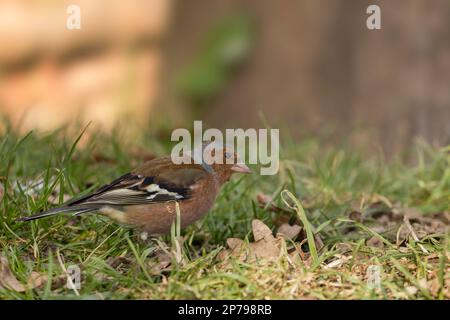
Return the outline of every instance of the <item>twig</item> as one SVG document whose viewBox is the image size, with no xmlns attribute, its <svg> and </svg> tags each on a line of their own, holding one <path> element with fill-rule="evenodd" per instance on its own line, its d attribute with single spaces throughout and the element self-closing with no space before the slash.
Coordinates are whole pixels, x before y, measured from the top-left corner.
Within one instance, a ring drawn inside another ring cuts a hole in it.
<svg viewBox="0 0 450 320">
<path fill-rule="evenodd" d="M 57 258 L 60 265 L 67 278 L 68 283 L 69 281 L 70 286 L 74 291 L 77 296 L 79 296 L 79 293 L 74 283 L 73 282 L 71 277 L 67 271 L 67 270 L 64 265 L 60 255 L 59 248 L 57 251 Z"/>
<path fill-rule="evenodd" d="M 415 241 L 418 242 L 420 241 L 418 237 L 407 216 L 408 215 L 404 215 L 403 218 L 403 220 L 406 226 L 411 233 L 412 236 Z M 418 243 L 418 245 L 421 249 L 423 253 L 428 254 L 430 253 L 428 251 L 422 244 Z"/>
</svg>

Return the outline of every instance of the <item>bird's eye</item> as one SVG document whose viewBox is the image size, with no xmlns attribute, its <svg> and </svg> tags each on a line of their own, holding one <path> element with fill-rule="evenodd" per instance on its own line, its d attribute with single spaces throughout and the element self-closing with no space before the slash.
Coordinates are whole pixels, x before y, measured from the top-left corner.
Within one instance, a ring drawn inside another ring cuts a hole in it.
<svg viewBox="0 0 450 320">
<path fill-rule="evenodd" d="M 228 159 L 231 158 L 231 153 L 227 152 L 226 151 L 224 155 L 226 156 L 224 157 Z"/>
</svg>

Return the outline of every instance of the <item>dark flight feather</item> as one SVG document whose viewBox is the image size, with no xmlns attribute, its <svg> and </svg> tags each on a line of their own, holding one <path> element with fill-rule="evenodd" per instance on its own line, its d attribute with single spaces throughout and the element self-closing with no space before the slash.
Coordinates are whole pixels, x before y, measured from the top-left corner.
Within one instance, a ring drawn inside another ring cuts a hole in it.
<svg viewBox="0 0 450 320">
<path fill-rule="evenodd" d="M 80 198 L 72 200 L 60 207 L 41 212 L 31 216 L 20 218 L 16 221 L 27 221 L 55 215 L 61 213 L 73 213 L 73 215 L 97 211 L 105 206 L 118 207 L 129 205 L 140 205 L 164 202 L 174 200 L 189 199 L 191 190 L 190 187 L 201 178 L 204 178 L 206 173 L 202 169 L 194 168 L 183 168 L 175 167 L 174 174 L 169 172 L 163 172 L 154 176 L 147 176 L 137 173 L 128 173 L 116 179 L 109 184 L 103 186 L 91 193 Z"/>
</svg>

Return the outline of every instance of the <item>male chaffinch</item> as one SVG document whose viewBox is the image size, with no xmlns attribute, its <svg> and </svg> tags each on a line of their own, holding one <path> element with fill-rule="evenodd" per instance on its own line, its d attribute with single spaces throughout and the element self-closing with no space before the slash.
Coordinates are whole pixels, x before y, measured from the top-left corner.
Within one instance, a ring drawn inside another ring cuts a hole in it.
<svg viewBox="0 0 450 320">
<path fill-rule="evenodd" d="M 233 158 L 233 164 L 212 163 L 211 159 L 204 158 L 201 164 L 174 164 L 169 156 L 154 159 L 146 162 L 131 172 L 120 177 L 110 183 L 83 197 L 71 200 L 63 206 L 18 219 L 18 221 L 28 221 L 63 213 L 70 213 L 77 215 L 85 213 L 94 212 L 107 216 L 120 223 L 138 228 L 151 235 L 160 235 L 168 232 L 176 218 L 175 202 L 179 203 L 181 227 L 184 227 L 196 221 L 210 210 L 223 184 L 228 181 L 233 173 L 251 173 L 250 169 L 244 164 L 238 162 L 238 155 L 227 146 L 221 146 L 214 149 L 208 156 L 214 157 L 215 153 L 223 154 L 223 159 Z"/>
</svg>

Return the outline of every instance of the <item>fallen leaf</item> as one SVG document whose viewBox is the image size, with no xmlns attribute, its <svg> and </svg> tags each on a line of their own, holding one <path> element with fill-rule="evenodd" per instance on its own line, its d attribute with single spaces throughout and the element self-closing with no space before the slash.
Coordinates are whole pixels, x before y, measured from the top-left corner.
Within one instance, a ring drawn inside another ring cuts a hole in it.
<svg viewBox="0 0 450 320">
<path fill-rule="evenodd" d="M 47 281 L 48 280 L 48 276 L 45 274 L 41 274 L 37 272 L 33 271 L 28 279 L 26 287 L 29 289 L 39 288 L 43 286 Z"/>
<path fill-rule="evenodd" d="M 61 275 L 52 278 L 51 288 L 52 290 L 56 290 L 67 286 L 67 276 L 65 275 Z"/>
<path fill-rule="evenodd" d="M 275 238 L 272 233 L 271 229 L 260 220 L 256 219 L 252 221 L 252 226 L 253 236 L 255 241 L 247 244 L 245 241 L 237 238 L 231 238 L 227 239 L 227 244 L 229 248 L 228 254 L 222 252 L 219 256 L 220 260 L 226 258 L 229 254 L 243 261 L 252 261 L 261 259 L 268 260 L 272 260 L 278 258 L 281 250 L 281 241 L 285 241 L 281 238 Z"/>
<path fill-rule="evenodd" d="M 270 228 L 261 221 L 255 218 L 252 222 L 252 229 L 255 242 L 257 242 L 263 239 L 267 241 L 274 241 L 275 239 L 272 234 L 272 232 Z"/>
<path fill-rule="evenodd" d="M 172 263 L 172 259 L 171 255 L 167 252 L 163 250 L 160 249 L 155 252 L 156 260 L 156 261 L 151 268 L 151 272 L 154 274 L 161 274 L 161 272 L 166 270 L 171 264 Z"/>
<path fill-rule="evenodd" d="M 273 259 L 278 258 L 280 251 L 280 241 L 275 238 L 272 233 L 271 229 L 260 220 L 256 219 L 252 221 L 252 229 L 255 242 L 250 244 L 251 249 L 252 249 L 250 253 L 255 256 L 251 256 L 251 259 L 255 258 L 256 259 L 262 258 L 265 259 Z"/>
<path fill-rule="evenodd" d="M 436 238 L 442 238 L 449 230 L 450 214 L 446 211 L 438 213 L 428 214 L 424 214 L 417 208 L 401 207 L 397 204 L 394 206 L 388 204 L 388 201 L 379 201 L 369 205 L 363 212 L 361 222 L 375 232 L 382 235 L 389 241 L 400 247 L 406 244 L 409 238 L 413 238 L 416 242 L 427 236 L 432 235 Z M 351 212 L 348 217 L 357 221 L 360 216 L 355 212 Z M 359 230 L 353 226 L 349 226 L 345 231 L 345 233 L 353 232 Z M 378 246 L 381 246 L 376 239 L 368 243 Z M 423 246 L 420 245 L 423 252 L 426 253 Z"/>
<path fill-rule="evenodd" d="M 315 234 L 314 237 L 316 247 L 317 251 L 320 251 L 324 246 L 324 244 L 322 239 L 320 235 L 319 234 Z"/>
<path fill-rule="evenodd" d="M 284 223 L 278 228 L 277 232 L 277 236 L 278 234 L 284 237 L 285 239 L 289 240 L 293 240 L 301 233 L 299 232 L 303 229 L 298 225 L 290 225 L 286 223 Z"/>
<path fill-rule="evenodd" d="M 250 244 L 251 251 L 250 252 L 250 260 L 257 259 L 263 259 L 272 260 L 278 258 L 280 253 L 280 246 L 278 241 L 273 241 L 260 240 L 260 241 L 253 243 Z"/>
<path fill-rule="evenodd" d="M 221 261 L 225 261 L 229 258 L 230 254 L 230 252 L 226 249 L 222 250 L 221 250 L 216 257 L 217 259 Z"/>
<path fill-rule="evenodd" d="M 369 246 L 378 248 L 382 248 L 384 247 L 384 243 L 378 237 L 374 236 L 370 238 L 370 239 L 366 241 L 366 245 Z"/>
<path fill-rule="evenodd" d="M 397 243 L 405 243 L 410 236 L 416 241 L 417 241 L 431 234 L 443 235 L 449 232 L 449 217 L 447 212 L 437 213 L 426 215 L 422 213 L 416 208 L 405 208 L 399 209 L 397 208 L 393 210 L 396 217 L 402 217 L 402 223 L 397 228 Z M 422 251 L 426 252 L 427 251 L 422 248 Z"/>
<path fill-rule="evenodd" d="M 241 247 L 245 242 L 243 240 L 236 238 L 228 238 L 227 240 L 227 244 L 231 250 L 240 249 Z"/>
<path fill-rule="evenodd" d="M 246 258 L 246 254 L 242 248 L 245 243 L 243 240 L 236 238 L 228 238 L 227 241 L 227 245 L 229 248 L 229 250 L 223 250 L 218 254 L 217 258 L 220 260 L 226 260 L 230 255 L 236 257 L 241 260 L 245 260 Z"/>
<path fill-rule="evenodd" d="M 10 269 L 8 260 L 4 255 L 0 253 L 0 287 L 6 288 L 18 292 L 23 292 L 27 289 L 24 285 L 19 282 Z"/>
<path fill-rule="evenodd" d="M 27 281 L 26 286 L 19 282 L 10 269 L 8 261 L 6 257 L 2 254 L 0 254 L 0 288 L 6 288 L 18 292 L 24 292 L 28 290 L 42 287 L 47 281 L 47 275 L 43 274 L 33 271 L 30 275 Z"/>
<path fill-rule="evenodd" d="M 348 216 L 349 216 L 349 220 L 350 219 L 357 222 L 361 222 L 362 220 L 362 213 L 359 211 L 354 210 L 350 212 Z"/>
</svg>

